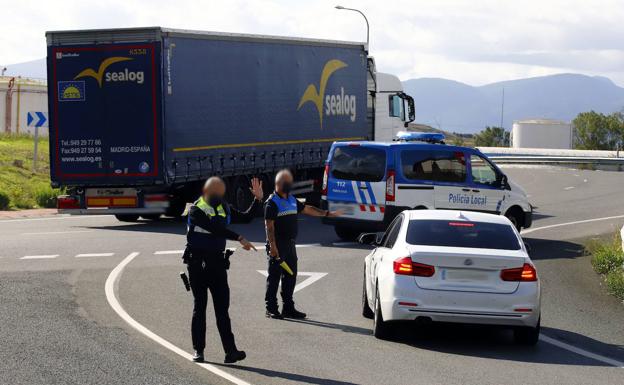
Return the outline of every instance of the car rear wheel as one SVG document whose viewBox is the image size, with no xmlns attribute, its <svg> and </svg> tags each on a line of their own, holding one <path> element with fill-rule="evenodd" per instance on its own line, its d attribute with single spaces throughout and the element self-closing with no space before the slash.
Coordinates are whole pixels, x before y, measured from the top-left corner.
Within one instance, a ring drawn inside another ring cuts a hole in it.
<svg viewBox="0 0 624 385">
<path fill-rule="evenodd" d="M 388 322 L 384 321 L 381 310 L 378 290 L 376 293 L 375 305 L 373 334 L 376 338 L 381 339 L 388 339 L 391 335 L 391 328 Z"/>
<path fill-rule="evenodd" d="M 533 327 L 516 327 L 514 330 L 514 339 L 517 344 L 522 345 L 532 346 L 538 343 L 541 326 L 540 327 L 541 320 L 538 320 L 537 326 Z"/>
<path fill-rule="evenodd" d="M 135 222 L 138 220 L 139 216 L 140 215 L 130 214 L 118 214 L 114 216 L 116 217 L 116 219 L 122 222 Z"/>
<path fill-rule="evenodd" d="M 346 226 L 340 225 L 335 225 L 334 228 L 336 235 L 341 239 L 347 241 L 352 241 L 356 240 L 356 239 L 360 233 L 359 231 L 353 229 Z"/>
<path fill-rule="evenodd" d="M 374 313 L 370 307 L 369 304 L 367 295 L 366 284 L 366 274 L 364 273 L 363 285 L 362 296 L 362 313 L 363 317 L 370 319 L 374 319 Z"/>
</svg>

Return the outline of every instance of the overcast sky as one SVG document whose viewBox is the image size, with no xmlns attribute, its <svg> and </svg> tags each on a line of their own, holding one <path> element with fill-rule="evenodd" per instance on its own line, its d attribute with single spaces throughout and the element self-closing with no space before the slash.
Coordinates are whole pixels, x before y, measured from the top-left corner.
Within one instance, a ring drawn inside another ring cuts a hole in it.
<svg viewBox="0 0 624 385">
<path fill-rule="evenodd" d="M 45 56 L 44 31 L 49 30 L 149 26 L 157 25 L 176 28 L 364 41 L 366 34 L 364 21 L 357 13 L 334 10 L 336 4 L 358 8 L 365 12 L 371 23 L 371 54 L 376 57 L 379 70 L 396 74 L 403 80 L 420 77 L 442 77 L 476 85 L 504 80 L 566 72 L 606 76 L 624 87 L 624 0 L 362 0 L 239 0 L 219 1 L 197 0 L 38 0 L 0 0 L 0 63 L 6 64 L 38 59 Z"/>
</svg>

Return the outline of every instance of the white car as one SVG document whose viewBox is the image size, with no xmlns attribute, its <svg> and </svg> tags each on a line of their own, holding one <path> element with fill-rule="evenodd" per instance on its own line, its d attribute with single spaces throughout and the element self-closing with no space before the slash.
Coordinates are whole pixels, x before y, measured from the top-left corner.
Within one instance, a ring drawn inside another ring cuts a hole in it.
<svg viewBox="0 0 624 385">
<path fill-rule="evenodd" d="M 528 255 L 527 248 L 518 232 L 510 220 L 503 216 L 476 212 L 445 210 L 408 210 L 399 214 L 384 233 L 367 233 L 360 236 L 360 243 L 371 244 L 377 246 L 365 259 L 363 294 L 363 316 L 374 319 L 374 336 L 384 339 L 391 331 L 394 321 L 416 320 L 513 326 L 516 343 L 533 345 L 537 342 L 540 330 L 540 286 L 536 269 Z"/>
</svg>

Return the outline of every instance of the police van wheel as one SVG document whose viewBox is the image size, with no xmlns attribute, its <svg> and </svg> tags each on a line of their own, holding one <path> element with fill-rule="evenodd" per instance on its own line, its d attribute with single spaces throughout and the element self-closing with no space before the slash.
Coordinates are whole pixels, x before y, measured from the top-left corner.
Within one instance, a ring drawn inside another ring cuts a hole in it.
<svg viewBox="0 0 624 385">
<path fill-rule="evenodd" d="M 116 219 L 122 222 L 135 222 L 138 220 L 139 216 L 140 215 L 130 214 L 118 214 L 114 216 L 116 217 Z"/>
<path fill-rule="evenodd" d="M 520 232 L 522 228 L 522 220 L 520 215 L 522 215 L 517 211 L 519 210 L 514 210 L 514 208 L 511 209 L 505 213 L 505 215 L 512 223 L 516 229 Z"/>
<path fill-rule="evenodd" d="M 335 225 L 334 228 L 336 235 L 341 239 L 347 241 L 352 241 L 356 240 L 356 239 L 360 233 L 360 232 L 351 228 L 345 226 L 339 225 Z"/>
</svg>

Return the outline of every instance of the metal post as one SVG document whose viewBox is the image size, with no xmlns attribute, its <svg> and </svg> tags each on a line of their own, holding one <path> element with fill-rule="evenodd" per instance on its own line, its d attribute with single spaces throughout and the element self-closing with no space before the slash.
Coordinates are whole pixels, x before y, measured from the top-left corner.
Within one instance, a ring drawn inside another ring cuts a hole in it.
<svg viewBox="0 0 624 385">
<path fill-rule="evenodd" d="M 344 7 L 339 5 L 335 6 L 335 8 L 339 10 L 344 10 L 353 11 L 359 13 L 364 19 L 366 23 L 367 31 L 366 46 L 366 50 L 368 53 L 369 49 L 369 35 L 370 29 L 369 22 L 367 18 L 363 12 L 357 9 Z"/>
<path fill-rule="evenodd" d="M 34 130 L 34 147 L 33 166 L 33 173 L 36 173 L 37 165 L 38 142 L 39 127 L 36 123 Z"/>
</svg>

